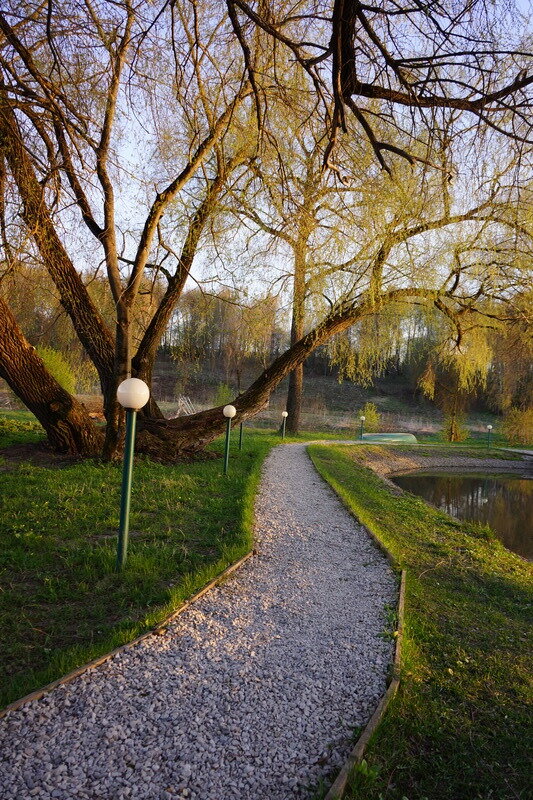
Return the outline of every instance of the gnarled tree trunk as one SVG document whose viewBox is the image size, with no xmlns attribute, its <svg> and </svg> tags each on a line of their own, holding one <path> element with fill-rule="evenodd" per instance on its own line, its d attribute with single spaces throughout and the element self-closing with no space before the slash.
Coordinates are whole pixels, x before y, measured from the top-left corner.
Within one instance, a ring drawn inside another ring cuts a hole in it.
<svg viewBox="0 0 533 800">
<path fill-rule="evenodd" d="M 85 406 L 64 390 L 50 374 L 36 351 L 25 338 L 14 317 L 5 302 L 0 297 L 0 375 L 16 394 L 35 415 L 45 430 L 49 441 L 54 450 L 75 455 L 92 456 L 100 454 L 104 438 L 92 421 Z"/>
</svg>

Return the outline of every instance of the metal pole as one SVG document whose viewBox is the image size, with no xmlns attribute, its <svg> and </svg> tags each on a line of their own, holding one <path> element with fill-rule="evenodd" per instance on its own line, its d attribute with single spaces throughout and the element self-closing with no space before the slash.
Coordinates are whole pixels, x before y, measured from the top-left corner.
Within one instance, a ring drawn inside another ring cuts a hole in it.
<svg viewBox="0 0 533 800">
<path fill-rule="evenodd" d="M 490 448 L 491 436 L 491 430 L 489 429 L 487 433 L 488 437 L 488 448 Z"/>
<path fill-rule="evenodd" d="M 282 428 L 282 437 L 284 440 L 285 436 L 286 422 L 286 417 L 283 417 Z"/>
<path fill-rule="evenodd" d="M 243 450 L 242 449 L 243 435 L 243 422 L 241 422 L 239 428 L 239 451 Z"/>
<path fill-rule="evenodd" d="M 360 434 L 360 438 L 361 440 L 363 439 L 363 435 L 364 423 L 361 419 Z"/>
<path fill-rule="evenodd" d="M 126 409 L 126 426 L 122 480 L 121 493 L 121 500 L 116 569 L 119 573 L 125 564 L 128 544 L 130 503 L 133 465 L 134 455 L 134 446 L 136 422 L 136 411 L 132 409 Z"/>
<path fill-rule="evenodd" d="M 224 475 L 227 475 L 228 471 L 229 457 L 230 431 L 231 433 L 231 418 L 227 417 L 226 436 L 225 442 L 224 465 Z"/>
</svg>

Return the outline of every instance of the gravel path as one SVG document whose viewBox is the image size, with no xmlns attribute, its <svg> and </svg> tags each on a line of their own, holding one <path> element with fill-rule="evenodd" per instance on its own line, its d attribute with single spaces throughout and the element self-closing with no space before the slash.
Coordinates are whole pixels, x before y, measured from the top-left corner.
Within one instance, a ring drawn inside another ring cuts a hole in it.
<svg viewBox="0 0 533 800">
<path fill-rule="evenodd" d="M 385 674 L 392 657 L 392 642 L 380 635 L 387 624 L 385 604 L 397 604 L 396 581 L 384 557 L 316 473 L 302 444 L 276 447 L 267 460 L 256 508 L 258 555 L 247 562 L 232 578 L 207 594 L 177 618 L 164 635 L 150 637 L 97 668 L 0 720 L 0 797 L 4 800 L 48 799 L 71 800 L 173 799 L 224 800 L 285 800 L 311 797 L 318 782 L 341 766 L 350 749 L 352 728 L 366 723 L 386 687 Z"/>
</svg>

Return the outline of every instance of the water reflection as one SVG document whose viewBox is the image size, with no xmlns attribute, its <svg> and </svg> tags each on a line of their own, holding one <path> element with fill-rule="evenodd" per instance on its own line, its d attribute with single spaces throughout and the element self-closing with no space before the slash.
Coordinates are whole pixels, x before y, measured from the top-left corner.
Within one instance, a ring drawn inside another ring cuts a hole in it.
<svg viewBox="0 0 533 800">
<path fill-rule="evenodd" d="M 460 519 L 486 522 L 507 548 L 530 560 L 533 560 L 533 480 L 521 477 L 507 476 L 480 476 L 434 473 L 425 472 L 391 477 L 393 481 L 402 488 L 424 498 L 435 506 Z"/>
</svg>

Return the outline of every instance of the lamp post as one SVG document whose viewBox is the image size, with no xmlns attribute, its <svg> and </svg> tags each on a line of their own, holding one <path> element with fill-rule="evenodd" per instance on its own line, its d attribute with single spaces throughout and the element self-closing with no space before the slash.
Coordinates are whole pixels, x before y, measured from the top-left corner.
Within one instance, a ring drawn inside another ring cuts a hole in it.
<svg viewBox="0 0 533 800">
<path fill-rule="evenodd" d="M 241 422 L 239 426 L 239 451 L 242 451 L 243 433 L 243 422 Z"/>
<path fill-rule="evenodd" d="M 134 446 L 136 422 L 136 412 L 148 402 L 150 395 L 149 388 L 145 382 L 136 378 L 128 378 L 120 384 L 117 390 L 117 398 L 120 404 L 126 409 L 126 424 L 121 494 L 120 516 L 116 565 L 116 570 L 121 571 L 125 564 L 128 544 L 130 503 L 134 452 Z"/>
<path fill-rule="evenodd" d="M 286 420 L 288 416 L 288 412 L 286 410 L 282 412 L 282 437 L 284 440 L 285 436 L 286 424 Z"/>
<path fill-rule="evenodd" d="M 229 457 L 229 449 L 230 439 L 231 425 L 231 421 L 235 416 L 237 412 L 235 407 L 232 405 L 226 405 L 223 409 L 223 416 L 227 418 L 226 435 L 225 443 L 224 460 L 224 475 L 227 475 L 228 471 Z"/>
<path fill-rule="evenodd" d="M 364 423 L 366 419 L 367 418 L 363 415 L 361 416 L 360 417 L 360 440 L 364 439 L 363 438 Z"/>
<path fill-rule="evenodd" d="M 491 445 L 491 434 L 493 427 L 491 424 L 489 424 L 485 427 L 487 427 L 487 445 L 489 449 Z"/>
</svg>

